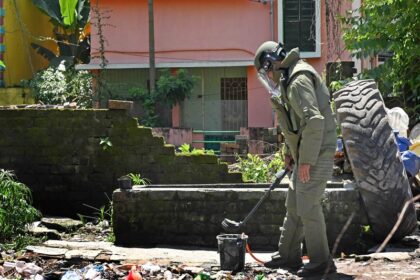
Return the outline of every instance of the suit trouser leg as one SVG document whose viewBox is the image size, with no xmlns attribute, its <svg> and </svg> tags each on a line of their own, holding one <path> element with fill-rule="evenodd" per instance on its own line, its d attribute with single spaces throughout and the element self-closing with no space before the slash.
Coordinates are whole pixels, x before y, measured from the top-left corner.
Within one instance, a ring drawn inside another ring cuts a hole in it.
<svg viewBox="0 0 420 280">
<path fill-rule="evenodd" d="M 281 229 L 281 234 L 279 242 L 279 252 L 280 256 L 286 260 L 291 263 L 300 263 L 301 261 L 302 250 L 301 249 L 301 244 L 303 240 L 303 226 L 302 222 L 300 218 L 297 214 L 297 206 L 296 191 L 290 188 L 289 187 L 286 201 L 286 205 L 287 211 L 286 216 L 284 219 L 283 226 L 279 229 Z"/>
<path fill-rule="evenodd" d="M 326 181 L 322 180 L 312 181 L 304 184 L 299 182 L 296 183 L 296 192 L 297 214 L 301 219 L 303 226 L 303 231 L 305 238 L 310 263 L 315 265 L 327 262 L 330 256 L 327 238 L 325 221 L 321 204 L 321 200 L 326 186 Z"/>
</svg>

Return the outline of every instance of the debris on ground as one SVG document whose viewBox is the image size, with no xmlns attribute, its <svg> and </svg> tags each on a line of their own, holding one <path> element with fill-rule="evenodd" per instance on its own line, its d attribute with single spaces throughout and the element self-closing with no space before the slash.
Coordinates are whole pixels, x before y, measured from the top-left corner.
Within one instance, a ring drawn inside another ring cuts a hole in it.
<svg viewBox="0 0 420 280">
<path fill-rule="evenodd" d="M 58 231 L 63 232 L 70 233 L 75 231 L 83 226 L 83 223 L 80 221 L 68 218 L 47 217 L 45 217 L 41 219 L 41 224 L 48 228 L 49 229 L 54 229 Z"/>
<path fill-rule="evenodd" d="M 58 231 L 61 239 L 50 240 L 38 245 L 27 246 L 26 252 L 17 252 L 0 248 L 0 280 L 5 279 L 64 280 L 99 280 L 103 279 L 128 280 L 222 280 L 261 280 L 300 279 L 295 272 L 282 269 L 269 269 L 252 262 L 247 262 L 243 271 L 236 273 L 220 270 L 220 264 L 215 251 L 201 250 L 197 254 L 213 254 L 215 258 L 207 262 L 198 263 L 199 255 L 192 263 L 180 262 L 181 258 L 177 258 L 170 254 L 168 249 L 157 248 L 151 249 L 117 247 L 108 241 L 109 231 L 109 223 L 103 222 L 87 223 L 73 232 Z M 338 272 L 328 279 L 420 279 L 420 234 L 418 230 L 414 235 L 406 237 L 398 243 L 388 244 L 381 253 L 376 253 L 379 246 L 372 247 L 365 255 L 345 255 L 335 260 Z M 40 223 L 36 226 L 48 228 Z"/>
</svg>

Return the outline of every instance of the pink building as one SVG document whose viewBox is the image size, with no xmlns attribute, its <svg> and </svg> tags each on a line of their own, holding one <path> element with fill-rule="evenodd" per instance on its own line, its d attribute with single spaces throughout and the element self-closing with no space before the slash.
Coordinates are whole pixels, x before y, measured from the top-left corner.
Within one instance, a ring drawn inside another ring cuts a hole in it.
<svg viewBox="0 0 420 280">
<path fill-rule="evenodd" d="M 191 128 L 196 131 L 239 131 L 241 127 L 274 127 L 274 114 L 269 103 L 269 97 L 256 78 L 256 72 L 253 66 L 254 52 L 261 43 L 268 40 L 283 41 L 287 48 L 300 47 L 302 55 L 322 74 L 328 58 L 325 4 L 324 0 L 216 0 L 208 1 L 186 0 L 154 0 L 156 68 L 184 68 L 200 78 L 194 90 L 192 97 L 173 109 L 170 126 Z M 109 83 L 113 85 L 113 92 L 123 95 L 133 86 L 146 86 L 148 78 L 149 58 L 148 15 L 148 0 L 126 0 L 122 1 L 100 0 L 100 11 L 109 11 L 109 18 L 103 20 L 108 24 L 103 31 L 106 39 L 105 55 L 109 63 L 103 73 Z M 92 25 L 92 56 L 96 56 L 99 44 L 96 27 Z M 86 69 L 99 69 L 99 60 L 93 60 L 90 65 L 81 66 Z M 96 1 L 91 1 L 94 8 Z"/>
</svg>

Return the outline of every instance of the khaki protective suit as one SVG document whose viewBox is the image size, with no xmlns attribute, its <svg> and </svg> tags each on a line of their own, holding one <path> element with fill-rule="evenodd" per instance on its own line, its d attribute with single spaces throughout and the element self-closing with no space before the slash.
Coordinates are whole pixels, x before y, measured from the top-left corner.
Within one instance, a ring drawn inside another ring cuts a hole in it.
<svg viewBox="0 0 420 280">
<path fill-rule="evenodd" d="M 333 160 L 336 144 L 335 122 L 331 111 L 329 91 L 314 68 L 299 58 L 299 49 L 295 48 L 290 51 L 281 63 L 281 68 L 288 68 L 288 78 L 287 83 L 277 82 L 280 87 L 281 96 L 271 98 L 273 108 L 278 112 L 278 123 L 284 135 L 287 146 L 291 155 L 295 162 L 292 179 L 292 186 L 288 191 L 286 202 L 287 212 L 283 225 L 279 243 L 279 255 L 289 263 L 301 263 L 301 243 L 305 237 L 308 254 L 310 259 L 309 268 L 317 266 L 328 261 L 330 257 L 327 239 L 325 222 L 321 204 L 321 200 L 326 186 L 327 180 L 331 177 L 333 168 Z M 310 180 L 306 183 L 300 182 L 298 178 L 298 164 L 310 164 Z M 280 75 L 274 71 L 274 79 Z"/>
</svg>

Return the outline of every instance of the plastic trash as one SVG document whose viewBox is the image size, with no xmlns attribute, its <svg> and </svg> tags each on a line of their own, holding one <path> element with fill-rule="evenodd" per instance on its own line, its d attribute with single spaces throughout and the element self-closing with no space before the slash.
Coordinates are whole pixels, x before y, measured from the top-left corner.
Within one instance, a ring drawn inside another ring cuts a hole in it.
<svg viewBox="0 0 420 280">
<path fill-rule="evenodd" d="M 132 266 L 131 270 L 129 272 L 128 277 L 127 275 L 126 280 L 142 280 L 142 276 L 141 275 L 137 270 L 136 266 Z"/>
<path fill-rule="evenodd" d="M 201 273 L 197 275 L 194 279 L 195 280 L 210 280 L 211 278 L 209 274 L 205 273 Z"/>
<path fill-rule="evenodd" d="M 343 152 L 343 140 L 341 138 L 337 138 L 336 145 L 336 152 Z"/>
<path fill-rule="evenodd" d="M 420 169 L 420 157 L 415 154 L 414 152 L 410 151 L 404 151 L 401 155 L 405 169 L 408 174 L 412 176 L 415 176 L 419 173 Z"/>
<path fill-rule="evenodd" d="M 6 261 L 3 263 L 3 267 L 4 273 L 7 273 L 12 270 L 16 268 L 16 263 L 14 262 L 10 262 Z"/>
<path fill-rule="evenodd" d="M 23 261 L 17 261 L 16 263 L 16 267 L 15 267 L 17 272 L 25 277 L 30 277 L 28 276 L 39 274 L 43 272 L 42 268 L 33 263 L 26 263 Z"/>
<path fill-rule="evenodd" d="M 387 113 L 389 121 L 390 126 L 394 129 L 398 130 L 401 135 L 405 137 L 407 137 L 407 133 L 409 122 L 409 118 L 407 114 L 403 109 L 399 107 L 396 107 L 391 109 L 387 109 Z"/>
<path fill-rule="evenodd" d="M 420 141 L 414 143 L 412 143 L 414 144 L 410 146 L 409 150 L 413 151 L 415 153 L 419 156 L 420 156 Z"/>
<path fill-rule="evenodd" d="M 101 279 L 101 275 L 104 273 L 105 269 L 103 265 L 97 265 L 91 264 L 87 266 L 86 266 L 82 269 L 80 271 L 82 274 L 84 279 L 88 280 Z"/>
<path fill-rule="evenodd" d="M 146 262 L 148 263 L 144 264 L 141 266 L 143 270 L 150 273 L 151 274 L 153 274 L 160 271 L 161 269 L 159 265 L 152 264 L 151 262 Z"/>
<path fill-rule="evenodd" d="M 62 276 L 61 280 L 82 280 L 83 278 L 82 274 L 73 270 L 70 270 L 68 271 Z"/>
<path fill-rule="evenodd" d="M 410 132 L 409 137 L 409 138 L 414 141 L 420 141 L 420 122 L 413 126 Z"/>
<path fill-rule="evenodd" d="M 402 152 L 409 150 L 409 149 L 412 144 L 410 140 L 410 139 L 407 138 L 401 135 L 400 134 L 398 130 L 394 130 L 394 134 L 396 138 L 397 143 L 399 148 L 399 151 Z"/>
<path fill-rule="evenodd" d="M 165 274 L 163 275 L 165 280 L 168 280 L 173 279 L 173 275 L 171 271 L 167 270 L 163 273 Z"/>
<path fill-rule="evenodd" d="M 90 270 L 89 268 L 85 274 L 84 273 L 84 278 L 87 279 L 94 279 L 102 274 L 97 270 L 94 268 L 90 268 Z"/>
</svg>

